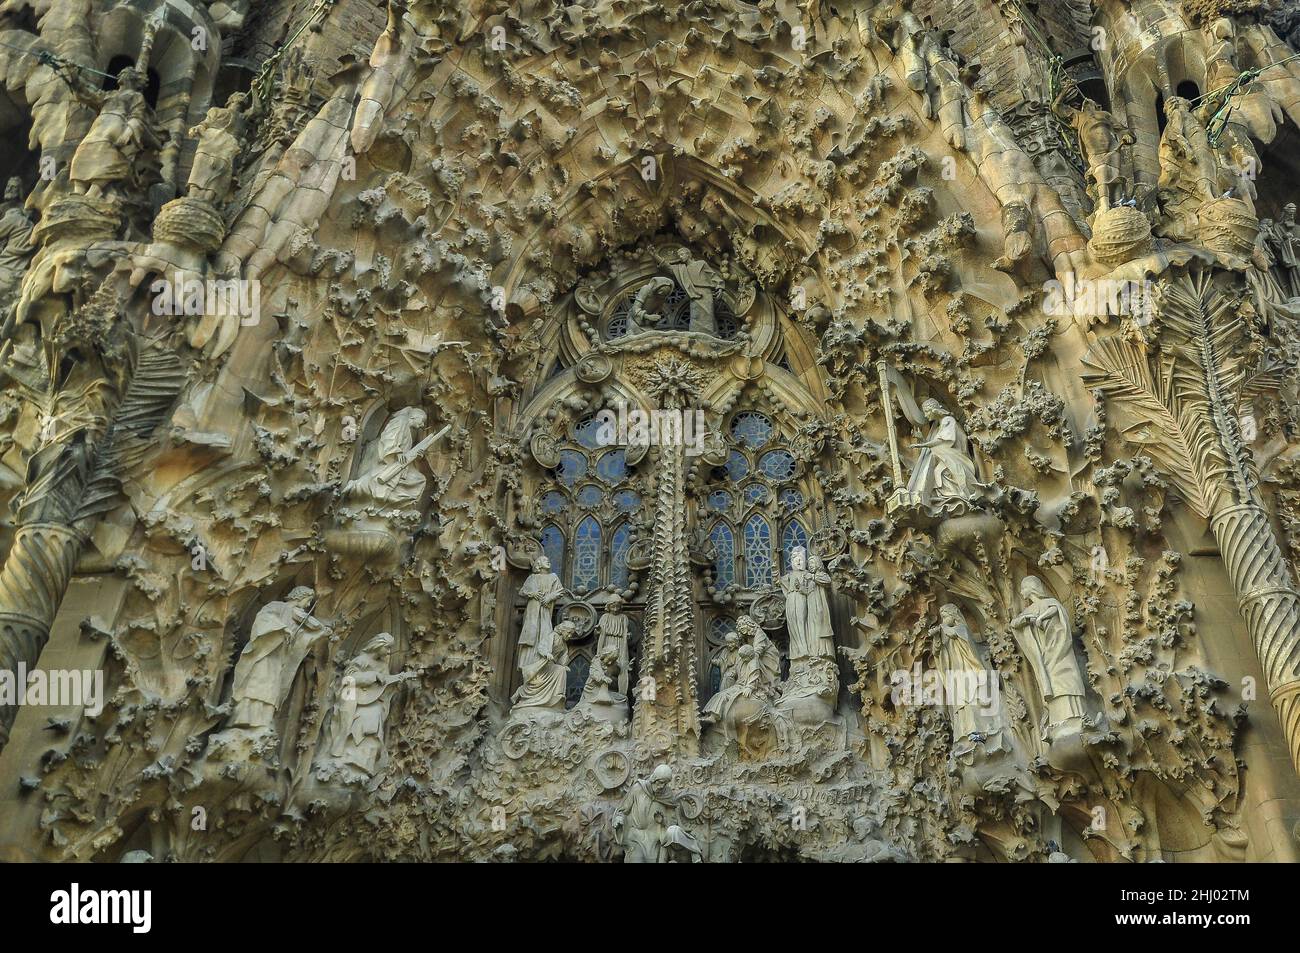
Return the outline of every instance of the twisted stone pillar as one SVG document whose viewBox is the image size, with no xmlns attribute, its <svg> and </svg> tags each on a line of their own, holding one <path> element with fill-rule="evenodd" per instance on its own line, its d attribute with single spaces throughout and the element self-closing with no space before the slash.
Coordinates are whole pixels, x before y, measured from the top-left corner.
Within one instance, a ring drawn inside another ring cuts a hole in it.
<svg viewBox="0 0 1300 953">
<path fill-rule="evenodd" d="M 1213 514 L 1211 523 L 1225 566 L 1238 600 L 1239 609 L 1253 642 L 1264 675 L 1269 696 L 1280 720 L 1294 766 L 1300 774 L 1300 592 L 1296 589 L 1286 559 L 1275 537 L 1268 513 L 1252 487 L 1244 501 L 1225 506 Z"/>
<path fill-rule="evenodd" d="M 18 677 L 20 662 L 29 673 L 36 665 L 49 636 L 50 628 L 66 590 L 83 544 L 82 536 L 75 529 L 50 523 L 33 523 L 19 528 L 9 555 L 0 574 L 0 671 L 7 671 Z M 17 712 L 17 706 L 0 705 L 0 749 L 6 744 Z M 25 684 L 19 684 L 18 691 L 25 691 Z"/>
</svg>

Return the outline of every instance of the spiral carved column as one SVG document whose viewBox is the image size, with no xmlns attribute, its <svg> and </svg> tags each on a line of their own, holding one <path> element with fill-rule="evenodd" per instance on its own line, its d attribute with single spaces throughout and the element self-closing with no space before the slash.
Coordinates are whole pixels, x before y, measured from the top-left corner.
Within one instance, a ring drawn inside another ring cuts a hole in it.
<svg viewBox="0 0 1300 953">
<path fill-rule="evenodd" d="M 82 537 L 73 529 L 55 524 L 35 523 L 19 527 L 9 555 L 0 574 L 0 671 L 12 672 L 17 677 L 20 663 L 29 671 L 35 667 L 49 636 L 50 628 L 65 593 L 82 546 Z M 6 744 L 17 712 L 16 706 L 0 705 L 0 749 Z"/>
<path fill-rule="evenodd" d="M 1250 500 L 1224 507 L 1212 516 L 1212 527 L 1264 674 L 1270 699 L 1279 716 L 1294 766 L 1300 773 L 1300 592 L 1296 589 L 1285 558 L 1275 538 L 1268 514 L 1252 491 Z"/>
</svg>

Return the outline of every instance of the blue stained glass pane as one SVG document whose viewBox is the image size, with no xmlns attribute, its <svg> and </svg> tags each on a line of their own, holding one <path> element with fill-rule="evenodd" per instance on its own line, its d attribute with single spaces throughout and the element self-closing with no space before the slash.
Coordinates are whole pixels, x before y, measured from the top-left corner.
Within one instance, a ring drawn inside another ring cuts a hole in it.
<svg viewBox="0 0 1300 953">
<path fill-rule="evenodd" d="M 787 572 L 791 567 L 791 552 L 797 547 L 803 547 L 806 551 L 808 547 L 808 536 L 802 525 L 795 521 L 791 521 L 786 524 L 782 538 L 783 566 Z"/>
<path fill-rule="evenodd" d="M 543 529 L 540 540 L 542 551 L 551 563 L 552 571 L 563 579 L 565 574 L 565 543 L 563 534 L 557 526 L 549 525 Z"/>
<path fill-rule="evenodd" d="M 759 469 L 768 477 L 775 480 L 781 480 L 788 479 L 794 475 L 796 468 L 795 460 L 789 452 L 784 450 L 773 450 L 762 457 L 759 462 Z"/>
<path fill-rule="evenodd" d="M 772 435 L 773 427 L 771 421 L 764 415 L 755 411 L 743 411 L 734 417 L 730 428 L 732 438 L 752 449 L 760 447 L 767 443 Z"/>
<path fill-rule="evenodd" d="M 621 490 L 616 493 L 614 497 L 615 506 L 621 511 L 628 512 L 635 510 L 641 505 L 641 497 L 635 492 L 631 490 Z"/>
<path fill-rule="evenodd" d="M 566 698 L 565 703 L 566 708 L 572 708 L 580 701 L 583 689 L 590 673 L 590 661 L 585 655 L 578 655 L 569 663 L 565 694 Z"/>
<path fill-rule="evenodd" d="M 544 513 L 551 514 L 562 512 L 567 506 L 567 501 L 563 494 L 553 491 L 544 494 L 541 503 L 541 508 Z"/>
<path fill-rule="evenodd" d="M 740 327 L 740 321 L 733 313 L 729 305 L 719 294 L 714 297 L 714 317 L 716 330 L 719 337 L 726 340 L 733 339 Z"/>
<path fill-rule="evenodd" d="M 718 589 L 726 589 L 735 584 L 735 540 L 732 531 L 726 524 L 718 523 L 710 532 L 709 537 L 715 548 L 715 582 Z"/>
<path fill-rule="evenodd" d="M 606 327 L 606 338 L 612 340 L 626 335 L 629 329 L 629 316 L 631 305 L 631 296 L 625 298 L 617 304 L 611 314 Z"/>
<path fill-rule="evenodd" d="M 604 492 L 602 488 L 593 484 L 587 484 L 580 489 L 577 496 L 578 503 L 583 507 L 592 508 L 600 505 L 604 497 Z"/>
<path fill-rule="evenodd" d="M 627 467 L 625 459 L 626 450 L 619 449 L 606 452 L 597 462 L 597 473 L 600 478 L 611 483 L 618 483 L 627 477 Z"/>
<path fill-rule="evenodd" d="M 599 566 L 601 551 L 601 528 L 593 517 L 588 516 L 578 525 L 574 539 L 574 555 L 572 577 L 572 587 L 577 591 L 588 591 L 597 587 L 599 583 Z"/>
<path fill-rule="evenodd" d="M 563 485 L 570 488 L 587 473 L 588 463 L 586 457 L 582 453 L 572 450 L 562 450 L 560 456 L 560 461 L 556 469 L 556 475 L 559 482 Z"/>
<path fill-rule="evenodd" d="M 732 450 L 725 465 L 725 469 L 728 477 L 734 481 L 738 481 L 744 478 L 749 472 L 749 465 L 745 456 L 738 451 Z"/>
<path fill-rule="evenodd" d="M 769 524 L 761 516 L 753 515 L 744 525 L 745 582 L 746 588 L 756 588 L 772 584 L 772 536 Z"/>
<path fill-rule="evenodd" d="M 709 670 L 708 684 L 710 697 L 717 694 L 721 689 L 722 673 L 719 665 L 713 663 Z"/>
<path fill-rule="evenodd" d="M 661 309 L 662 319 L 655 325 L 658 330 L 689 330 L 689 299 L 683 290 L 679 287 L 675 287 L 668 295 L 664 301 Z"/>
<path fill-rule="evenodd" d="M 802 510 L 806 503 L 804 495 L 798 489 L 788 488 L 781 491 L 779 498 L 782 507 L 788 511 L 795 511 Z"/>
<path fill-rule="evenodd" d="M 611 584 L 620 589 L 626 589 L 630 583 L 630 574 L 627 564 L 627 557 L 631 542 L 631 528 L 627 523 L 623 523 L 612 534 L 610 547 L 611 551 L 611 565 L 610 576 Z"/>
<path fill-rule="evenodd" d="M 766 502 L 772 496 L 767 487 L 760 484 L 749 484 L 744 489 L 744 496 L 747 504 L 754 504 Z"/>
<path fill-rule="evenodd" d="M 710 621 L 710 629 L 712 640 L 716 642 L 721 643 L 727 634 L 735 631 L 736 627 L 735 620 L 729 616 L 715 616 Z"/>
<path fill-rule="evenodd" d="M 594 449 L 600 446 L 599 435 L 601 423 L 597 417 L 593 416 L 584 419 L 575 428 L 574 435 L 577 443 L 587 449 Z"/>
<path fill-rule="evenodd" d="M 709 509 L 720 512 L 725 511 L 731 507 L 733 500 L 732 494 L 724 490 L 715 490 L 709 493 L 707 500 L 707 505 Z"/>
</svg>

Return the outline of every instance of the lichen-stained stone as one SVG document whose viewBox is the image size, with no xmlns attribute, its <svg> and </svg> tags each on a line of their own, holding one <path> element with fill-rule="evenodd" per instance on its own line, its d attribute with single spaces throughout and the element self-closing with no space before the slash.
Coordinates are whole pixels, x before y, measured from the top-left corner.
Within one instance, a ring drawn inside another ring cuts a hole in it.
<svg viewBox="0 0 1300 953">
<path fill-rule="evenodd" d="M 1097 0 L 898 0 L 521 3 L 40 0 L 0 8 L 0 859 L 39 861 L 431 860 L 1108 862 L 1297 860 L 1300 853 L 1300 415 L 1299 32 L 1295 4 Z"/>
</svg>

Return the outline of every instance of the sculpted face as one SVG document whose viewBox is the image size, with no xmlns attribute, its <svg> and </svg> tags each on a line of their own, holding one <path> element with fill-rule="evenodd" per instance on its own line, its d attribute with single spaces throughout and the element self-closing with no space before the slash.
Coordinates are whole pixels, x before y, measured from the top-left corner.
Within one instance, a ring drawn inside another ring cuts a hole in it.
<svg viewBox="0 0 1300 953">
<path fill-rule="evenodd" d="M 807 561 L 806 550 L 802 547 L 795 547 L 791 553 L 791 565 L 793 570 L 804 570 L 807 566 Z"/>
<path fill-rule="evenodd" d="M 946 415 L 946 409 L 937 399 L 931 398 L 925 401 L 922 408 L 923 413 L 927 420 L 933 421 L 937 421 Z"/>
<path fill-rule="evenodd" d="M 540 556 L 533 560 L 533 571 L 541 573 L 549 572 L 551 569 L 551 565 L 549 559 L 545 556 Z"/>
<path fill-rule="evenodd" d="M 954 604 L 949 603 L 941 607 L 940 612 L 940 618 L 946 625 L 955 626 L 961 623 L 962 619 L 959 608 Z"/>
<path fill-rule="evenodd" d="M 14 201 L 22 197 L 22 181 L 17 177 L 11 177 L 7 183 L 4 196 L 7 201 Z"/>
</svg>

